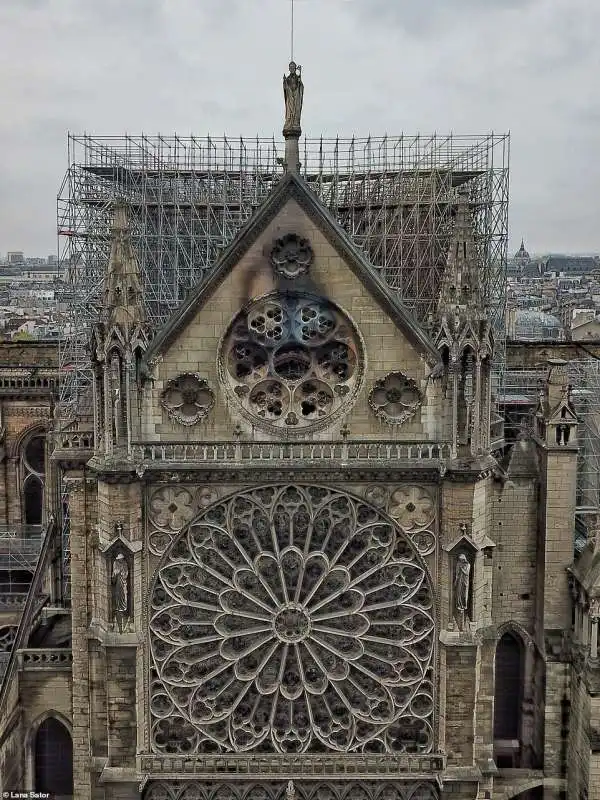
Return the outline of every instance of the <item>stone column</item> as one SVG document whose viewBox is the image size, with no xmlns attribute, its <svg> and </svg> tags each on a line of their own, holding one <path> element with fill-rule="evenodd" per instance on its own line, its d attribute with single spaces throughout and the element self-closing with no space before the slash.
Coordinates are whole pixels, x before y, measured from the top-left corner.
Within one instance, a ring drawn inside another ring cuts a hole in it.
<svg viewBox="0 0 600 800">
<path fill-rule="evenodd" d="M 458 454 L 458 394 L 459 396 L 458 385 L 459 377 L 458 372 L 459 366 L 456 362 L 451 367 L 452 373 L 452 458 L 456 458 Z"/>
<path fill-rule="evenodd" d="M 92 800 L 92 792 L 90 770 L 91 743 L 90 738 L 90 690 L 88 626 L 88 590 L 87 569 L 88 547 L 88 523 L 86 510 L 89 505 L 87 494 L 86 476 L 83 469 L 71 470 L 65 478 L 65 484 L 69 493 L 70 520 L 72 623 L 73 683 L 73 762 L 74 796 L 81 800 Z"/>
<path fill-rule="evenodd" d="M 600 617 L 600 598 L 592 598 L 590 601 L 590 611 L 589 611 L 591 626 L 590 649 L 590 661 L 597 663 L 598 659 L 598 624 Z"/>
</svg>

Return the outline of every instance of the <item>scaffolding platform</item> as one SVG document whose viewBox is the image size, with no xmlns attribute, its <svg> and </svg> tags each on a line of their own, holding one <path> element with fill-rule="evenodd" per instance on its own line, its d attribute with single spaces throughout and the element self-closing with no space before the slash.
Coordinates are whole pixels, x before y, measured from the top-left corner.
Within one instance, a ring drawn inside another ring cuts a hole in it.
<svg viewBox="0 0 600 800">
<path fill-rule="evenodd" d="M 222 251 L 282 177 L 284 142 L 269 138 L 243 139 L 168 136 L 68 136 L 68 168 L 58 198 L 59 260 L 73 292 L 71 331 L 61 345 L 61 418 L 73 418 L 91 377 L 86 335 L 101 305 L 104 274 L 110 250 L 110 229 L 114 202 L 119 199 L 128 203 L 132 239 L 139 261 L 148 317 L 155 328 L 161 326 L 187 295 L 191 287 L 203 282 Z M 459 136 L 434 134 L 413 136 L 319 139 L 304 138 L 301 142 L 301 174 L 318 197 L 366 255 L 374 270 L 426 326 L 436 305 L 440 277 L 446 259 L 457 187 L 468 184 L 481 263 L 483 295 L 497 332 L 498 362 L 502 363 L 508 220 L 508 135 Z"/>
</svg>

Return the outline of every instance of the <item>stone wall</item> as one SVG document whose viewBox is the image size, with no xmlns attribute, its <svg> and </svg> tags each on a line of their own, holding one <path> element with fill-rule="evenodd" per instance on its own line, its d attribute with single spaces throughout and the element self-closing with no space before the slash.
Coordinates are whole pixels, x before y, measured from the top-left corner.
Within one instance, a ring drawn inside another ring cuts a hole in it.
<svg viewBox="0 0 600 800">
<path fill-rule="evenodd" d="M 216 355 L 222 338 L 236 314 L 250 299 L 277 288 L 264 249 L 274 238 L 291 229 L 310 239 L 315 255 L 306 290 L 332 300 L 350 316 L 364 340 L 366 355 L 364 382 L 355 404 L 345 418 L 354 436 L 392 439 L 419 440 L 426 438 L 420 414 L 402 426 L 384 425 L 375 418 L 368 404 L 368 394 L 375 380 L 398 368 L 417 382 L 424 395 L 428 391 L 426 378 L 430 370 L 394 322 L 386 315 L 320 231 L 293 200 L 289 202 L 225 279 L 163 355 L 157 366 L 157 378 L 146 391 L 142 435 L 146 441 L 171 441 L 224 440 L 231 439 L 233 430 L 240 419 L 223 394 L 219 382 L 219 373 Z M 160 396 L 168 380 L 189 371 L 200 373 L 216 394 L 216 404 L 204 423 L 187 429 L 171 421 L 160 405 Z M 312 434 L 309 438 L 337 438 L 342 421 L 320 434 Z M 434 420 L 429 419 L 427 433 L 435 439 Z"/>
<path fill-rule="evenodd" d="M 119 767 L 134 766 L 137 744 L 136 729 L 137 725 L 136 714 L 136 652 L 134 648 L 109 648 L 107 655 L 108 732 L 110 743 L 110 758 L 111 766 Z"/>
</svg>

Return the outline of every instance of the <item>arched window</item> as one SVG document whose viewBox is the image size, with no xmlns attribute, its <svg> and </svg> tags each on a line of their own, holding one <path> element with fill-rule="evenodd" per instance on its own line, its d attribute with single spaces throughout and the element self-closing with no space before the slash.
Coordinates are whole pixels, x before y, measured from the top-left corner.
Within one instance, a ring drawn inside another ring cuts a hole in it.
<svg viewBox="0 0 600 800">
<path fill-rule="evenodd" d="M 34 791 L 46 793 L 53 797 L 70 798 L 73 794 L 73 749 L 71 736 L 64 724 L 54 717 L 48 717 L 39 727 L 35 736 L 34 763 Z"/>
<path fill-rule="evenodd" d="M 515 635 L 508 632 L 502 636 L 497 645 L 495 660 L 495 695 L 494 718 L 494 739 L 498 766 L 510 767 L 517 766 L 521 744 L 522 730 L 523 678 L 524 666 L 522 641 Z"/>
<path fill-rule="evenodd" d="M 22 487 L 23 507 L 23 521 L 24 525 L 38 526 L 42 524 L 43 519 L 45 464 L 45 437 L 43 433 L 37 432 L 26 441 L 21 452 Z"/>
</svg>

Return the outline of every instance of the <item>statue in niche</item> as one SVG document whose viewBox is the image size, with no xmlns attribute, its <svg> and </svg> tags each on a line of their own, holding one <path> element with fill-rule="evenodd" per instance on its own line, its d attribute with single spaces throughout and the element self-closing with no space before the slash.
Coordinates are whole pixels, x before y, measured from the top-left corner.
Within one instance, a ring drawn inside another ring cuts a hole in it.
<svg viewBox="0 0 600 800">
<path fill-rule="evenodd" d="M 111 581 L 112 581 L 112 607 L 114 623 L 116 624 L 120 633 L 123 633 L 130 621 L 129 610 L 129 567 L 123 553 L 118 553 L 113 561 Z"/>
<path fill-rule="evenodd" d="M 454 600 L 454 606 L 458 618 L 457 620 L 460 632 L 464 630 L 465 622 L 468 618 L 469 599 L 470 589 L 470 581 L 471 565 L 464 553 L 460 553 L 457 558 L 455 565 L 453 582 Z"/>
<path fill-rule="evenodd" d="M 301 67 L 292 61 L 289 65 L 290 74 L 283 77 L 283 84 L 285 104 L 285 112 L 284 134 L 298 132 L 300 131 L 304 88 L 301 76 Z"/>
<path fill-rule="evenodd" d="M 121 396 L 120 387 L 115 387 L 113 394 L 113 433 L 115 440 L 115 444 L 119 442 L 121 435 Z"/>
<path fill-rule="evenodd" d="M 287 785 L 286 790 L 286 800 L 296 800 L 296 793 L 294 784 L 292 780 L 290 780 Z"/>
</svg>

